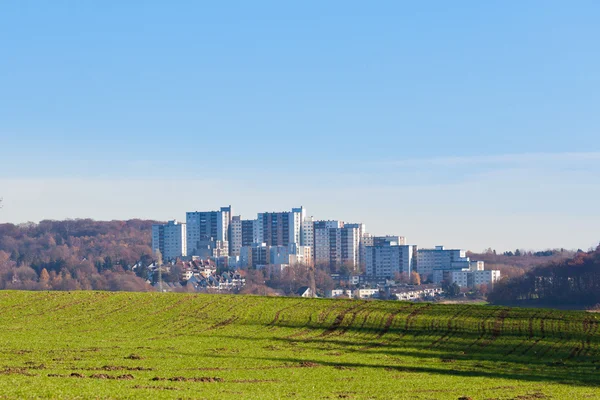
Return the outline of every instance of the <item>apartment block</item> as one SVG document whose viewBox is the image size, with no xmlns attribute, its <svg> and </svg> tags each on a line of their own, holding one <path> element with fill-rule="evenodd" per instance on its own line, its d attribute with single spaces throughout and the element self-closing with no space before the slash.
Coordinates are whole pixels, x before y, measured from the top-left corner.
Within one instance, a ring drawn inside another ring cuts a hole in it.
<svg viewBox="0 0 600 400">
<path fill-rule="evenodd" d="M 328 265 L 333 268 L 338 268 L 343 265 L 355 268 L 359 267 L 360 255 L 360 228 L 353 224 L 346 226 L 340 221 L 316 221 L 314 224 L 314 236 L 315 240 L 314 251 L 316 264 L 321 264 Z"/>
<path fill-rule="evenodd" d="M 464 250 L 456 249 L 447 249 L 443 246 L 437 246 L 433 249 L 419 249 L 417 253 L 417 272 L 424 277 L 430 277 L 433 273 L 434 269 L 456 269 L 469 268 L 469 264 L 470 262 Z"/>
<path fill-rule="evenodd" d="M 455 283 L 461 287 L 473 288 L 482 284 L 493 286 L 500 278 L 501 274 L 499 270 L 484 270 L 484 263 L 481 261 L 469 261 L 469 267 L 458 269 L 448 269 L 438 268 L 434 269 L 433 276 L 434 283 L 441 283 L 445 281 L 449 283 Z"/>
<path fill-rule="evenodd" d="M 399 240 L 390 240 L 377 241 L 376 245 L 365 247 L 366 269 L 367 276 L 392 279 L 398 274 L 404 274 L 408 277 L 414 269 L 416 259 L 417 247 L 412 245 L 399 244 Z"/>
<path fill-rule="evenodd" d="M 217 248 L 221 249 L 230 247 L 228 245 L 229 238 L 231 217 L 231 206 L 223 207 L 218 211 L 198 212 L 186 212 L 187 235 L 188 255 L 193 256 L 208 257 L 212 256 L 213 250 Z M 220 242 L 219 246 L 216 242 Z"/>
<path fill-rule="evenodd" d="M 187 255 L 187 248 L 186 223 L 180 223 L 176 220 L 172 220 L 165 224 L 156 224 L 152 226 L 152 249 L 154 253 L 158 249 L 163 256 L 163 260 L 167 261 L 172 260 L 178 257 L 182 257 Z"/>
</svg>

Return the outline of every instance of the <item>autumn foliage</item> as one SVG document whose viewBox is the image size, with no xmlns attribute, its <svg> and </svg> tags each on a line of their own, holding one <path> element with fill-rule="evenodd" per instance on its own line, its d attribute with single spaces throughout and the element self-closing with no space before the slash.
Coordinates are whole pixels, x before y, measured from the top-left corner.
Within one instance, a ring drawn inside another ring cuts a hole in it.
<svg viewBox="0 0 600 400">
<path fill-rule="evenodd" d="M 488 300 L 497 304 L 536 303 L 555 306 L 591 306 L 600 303 L 600 246 L 594 251 L 577 253 L 571 258 L 536 267 L 528 271 L 521 276 L 504 280 L 495 285 L 494 290 L 488 295 Z"/>
<path fill-rule="evenodd" d="M 152 261 L 150 245 L 152 221 L 139 220 L 119 221 L 96 221 L 89 219 L 57 221 L 44 220 L 37 224 L 0 224 L 0 289 L 51 290 L 110 290 L 143 291 L 151 289 L 141 277 L 136 276 L 132 269 L 139 262 L 147 264 Z"/>
</svg>

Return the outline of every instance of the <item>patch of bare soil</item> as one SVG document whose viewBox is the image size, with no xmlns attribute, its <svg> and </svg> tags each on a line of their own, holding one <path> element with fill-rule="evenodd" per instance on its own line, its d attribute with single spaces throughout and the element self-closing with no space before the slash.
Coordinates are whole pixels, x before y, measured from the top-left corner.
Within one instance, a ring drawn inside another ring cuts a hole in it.
<svg viewBox="0 0 600 400">
<path fill-rule="evenodd" d="M 514 400 L 528 400 L 541 399 L 545 399 L 549 397 L 544 394 L 545 393 L 539 392 L 534 392 L 534 393 L 523 395 L 521 395 L 514 397 Z"/>
<path fill-rule="evenodd" d="M 354 368 L 341 365 L 334 365 L 333 368 L 340 370 L 354 370 Z"/>
<path fill-rule="evenodd" d="M 106 365 L 97 369 L 101 370 L 108 371 L 119 371 L 123 370 L 128 371 L 152 371 L 153 369 L 154 368 L 138 367 L 117 366 L 108 365 Z"/>
<path fill-rule="evenodd" d="M 136 360 L 141 360 L 145 359 L 141 356 L 136 354 L 132 354 L 126 357 L 125 358 L 125 359 Z"/>
<path fill-rule="evenodd" d="M 183 390 L 180 388 L 171 387 L 157 386 L 151 386 L 137 385 L 132 387 L 135 389 L 145 389 L 164 390 Z"/>
<path fill-rule="evenodd" d="M 12 374 L 30 376 L 35 376 L 35 375 L 29 372 L 27 368 L 15 367 L 6 367 L 2 370 L 0 370 L 0 375 L 14 375 Z"/>
<path fill-rule="evenodd" d="M 106 374 L 94 374 L 90 376 L 90 378 L 97 379 L 107 379 L 126 380 L 130 380 L 134 379 L 134 376 L 130 374 L 126 374 L 122 375 L 114 376 Z"/>
<path fill-rule="evenodd" d="M 303 361 L 299 363 L 300 367 L 307 368 L 312 367 L 316 367 L 320 366 L 319 364 L 314 362 L 308 361 Z"/>
<path fill-rule="evenodd" d="M 223 382 L 223 378 L 215 377 L 183 377 L 179 376 L 179 377 L 164 378 L 160 377 L 155 377 L 150 380 L 154 381 L 161 381 L 184 382 Z"/>
</svg>

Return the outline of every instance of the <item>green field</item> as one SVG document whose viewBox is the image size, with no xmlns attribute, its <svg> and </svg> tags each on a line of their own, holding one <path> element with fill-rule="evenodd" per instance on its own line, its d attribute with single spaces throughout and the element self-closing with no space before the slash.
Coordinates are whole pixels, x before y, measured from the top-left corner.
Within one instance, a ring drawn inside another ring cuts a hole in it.
<svg viewBox="0 0 600 400">
<path fill-rule="evenodd" d="M 457 399 L 464 397 L 475 399 L 571 399 L 600 398 L 600 338 L 597 316 L 592 313 L 466 305 L 441 305 L 372 301 L 145 293 L 73 292 L 4 292 L 0 293 L 0 398 L 78 398 L 335 399 Z"/>
</svg>

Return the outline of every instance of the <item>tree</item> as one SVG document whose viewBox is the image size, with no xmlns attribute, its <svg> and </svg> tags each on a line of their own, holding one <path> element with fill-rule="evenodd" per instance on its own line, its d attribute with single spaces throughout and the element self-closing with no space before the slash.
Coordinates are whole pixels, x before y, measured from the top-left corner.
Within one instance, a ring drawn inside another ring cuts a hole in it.
<svg viewBox="0 0 600 400">
<path fill-rule="evenodd" d="M 45 286 L 49 286 L 48 285 L 50 278 L 48 271 L 47 272 L 46 268 L 43 268 L 40 274 L 39 278 L 39 282 Z"/>
<path fill-rule="evenodd" d="M 410 279 L 409 275 L 405 272 L 396 272 L 394 275 L 394 280 L 401 283 L 409 283 Z"/>
<path fill-rule="evenodd" d="M 448 285 L 447 289 L 445 289 L 446 292 L 448 296 L 453 297 L 454 297 L 458 296 L 461 292 L 460 286 L 455 282 L 451 283 L 453 284 Z"/>
<path fill-rule="evenodd" d="M 421 281 L 420 276 L 417 272 L 413 271 L 412 270 L 410 277 L 410 283 L 414 285 L 421 285 Z"/>
</svg>

